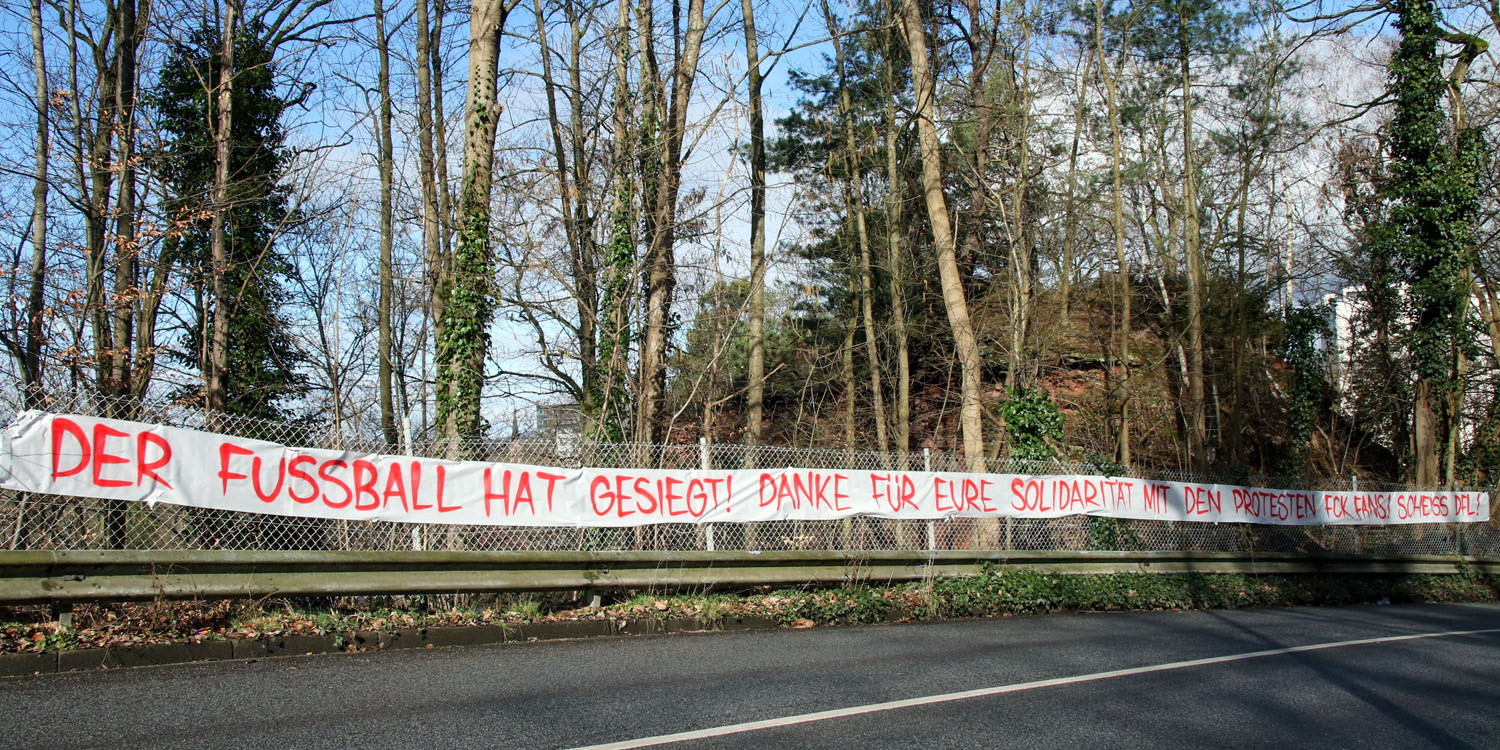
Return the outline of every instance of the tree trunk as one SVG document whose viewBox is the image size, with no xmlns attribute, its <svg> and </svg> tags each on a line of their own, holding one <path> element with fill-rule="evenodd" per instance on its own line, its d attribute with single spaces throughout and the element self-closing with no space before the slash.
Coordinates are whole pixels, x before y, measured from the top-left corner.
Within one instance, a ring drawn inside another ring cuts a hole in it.
<svg viewBox="0 0 1500 750">
<path fill-rule="evenodd" d="M 1447 42 L 1460 45 L 1461 49 L 1446 80 L 1452 131 L 1451 162 L 1470 188 L 1476 188 L 1482 179 L 1479 170 L 1484 162 L 1483 146 L 1469 141 L 1479 138 L 1470 132 L 1462 90 L 1473 62 L 1488 49 L 1486 41 L 1476 36 L 1462 33 L 1449 33 L 1442 38 Z M 1468 362 L 1465 350 L 1467 338 L 1456 332 L 1449 349 L 1449 370 L 1455 385 L 1446 395 L 1441 428 L 1445 433 L 1442 462 L 1444 484 L 1450 492 L 1456 488 L 1464 416 L 1463 409 Z M 1471 217 L 1469 227 L 1463 227 L 1461 221 L 1453 222 L 1461 235 L 1457 273 L 1466 276 L 1458 288 L 1471 290 L 1474 285 L 1472 269 L 1479 266 L 1474 227 L 1479 221 Z M 1469 301 L 1475 295 L 1459 292 L 1454 329 L 1462 330 L 1467 324 Z M 1479 190 L 1462 199 L 1469 211 L 1477 213 Z M 1500 31 L 1500 4 L 1493 3 L 1488 13 Z M 1470 154 L 1464 152 L 1472 146 L 1475 152 L 1473 163 L 1469 163 Z"/>
<path fill-rule="evenodd" d="M 87 182 L 81 171 L 78 176 L 82 201 L 85 206 L 86 276 L 85 309 L 95 349 L 93 363 L 96 387 L 104 388 L 111 377 L 108 348 L 112 344 L 106 294 L 104 289 L 110 195 L 115 169 L 112 157 L 117 110 L 116 93 L 118 82 L 117 60 L 112 60 L 105 54 L 106 42 L 102 41 L 93 47 L 93 63 L 97 78 L 92 133 L 85 130 L 82 116 L 77 107 L 78 97 L 74 97 L 74 128 L 78 135 L 77 142 L 88 142 L 87 157 L 78 163 L 88 163 Z M 84 32 L 77 24 L 77 5 L 70 3 L 71 45 L 76 45 L 78 35 Z M 106 27 L 101 33 L 104 40 L 117 30 L 118 14 L 111 13 L 106 15 Z M 70 45 L 70 61 L 76 70 L 76 53 Z"/>
<path fill-rule="evenodd" d="M 915 97 L 915 105 L 923 167 L 923 190 L 932 231 L 944 303 L 952 332 L 961 372 L 961 420 L 965 457 L 970 471 L 983 471 L 985 466 L 981 400 L 981 357 L 971 322 L 955 254 L 953 232 L 943 191 L 940 146 L 934 121 L 934 85 L 929 66 L 926 36 L 917 0 L 902 0 L 904 30 L 910 54 Z"/>
<path fill-rule="evenodd" d="M 622 415 L 628 401 L 626 384 L 630 343 L 630 314 L 635 247 L 633 229 L 635 225 L 632 150 L 632 101 L 629 82 L 629 55 L 630 0 L 618 0 L 618 14 L 613 43 L 615 59 L 613 134 L 611 161 L 613 192 L 610 220 L 611 237 L 606 256 L 602 284 L 600 321 L 605 328 L 600 335 L 599 359 L 603 366 L 602 401 L 595 432 L 606 439 L 619 441 L 625 438 Z"/>
<path fill-rule="evenodd" d="M 138 49 L 144 35 L 139 27 L 135 0 L 121 0 L 117 8 L 119 35 L 116 47 L 118 86 L 116 93 L 116 119 L 119 174 L 116 206 L 114 298 L 110 307 L 111 317 L 110 376 L 104 392 L 116 397 L 125 397 L 130 393 L 134 297 L 139 251 L 136 228 L 135 109 Z"/>
<path fill-rule="evenodd" d="M 762 104 L 762 81 L 754 15 L 753 0 L 741 0 L 747 59 L 747 81 L 750 133 L 750 256 L 751 276 L 748 306 L 748 377 L 746 442 L 752 446 L 762 443 L 764 413 L 765 361 L 763 325 L 765 313 L 765 277 L 766 273 L 765 238 L 766 158 Z"/>
<path fill-rule="evenodd" d="M 1132 315 L 1132 293 L 1126 251 L 1123 205 L 1122 146 L 1120 115 L 1117 96 L 1117 85 L 1124 59 L 1123 55 L 1112 73 L 1106 64 L 1102 38 L 1103 18 L 1102 2 L 1095 2 L 1096 17 L 1095 40 L 1100 75 L 1104 83 L 1111 138 L 1111 175 L 1112 181 L 1111 224 L 1118 272 L 1118 295 L 1120 303 L 1118 356 L 1121 371 L 1110 399 L 1115 411 L 1116 462 L 1128 468 L 1131 461 L 1131 448 L 1129 414 L 1130 347 Z"/>
<path fill-rule="evenodd" d="M 885 205 L 887 250 L 890 278 L 891 323 L 896 345 L 897 393 L 894 408 L 894 434 L 895 448 L 900 454 L 901 470 L 909 469 L 907 455 L 910 450 L 910 384 L 909 343 L 904 301 L 904 264 L 901 251 L 902 229 L 902 189 L 904 182 L 899 163 L 896 106 L 898 84 L 892 57 L 895 53 L 897 16 L 893 6 L 888 5 L 885 11 L 893 28 L 883 62 L 882 73 L 886 90 L 885 105 L 885 138 L 888 190 Z"/>
<path fill-rule="evenodd" d="M 857 446 L 856 410 L 857 390 L 853 366 L 854 335 L 858 325 L 857 321 L 851 317 L 847 327 L 847 331 L 840 348 L 841 368 L 841 377 L 844 393 L 843 426 L 844 437 L 843 442 L 845 450 L 854 450 Z"/>
<path fill-rule="evenodd" d="M 594 214 L 590 213 L 587 202 L 590 189 L 584 136 L 589 130 L 585 119 L 582 74 L 586 30 L 575 3 L 565 5 L 571 34 L 568 99 L 570 111 L 572 159 L 571 166 L 574 197 L 571 224 L 578 238 L 577 255 L 575 259 L 576 296 L 579 319 L 578 339 L 582 387 L 586 395 L 584 402 L 596 412 L 602 400 L 602 381 L 598 359 L 598 244 L 596 239 Z"/>
<path fill-rule="evenodd" d="M 1011 192 L 1011 205 L 1007 222 L 1009 226 L 1010 264 L 1013 275 L 1013 285 L 1009 326 L 1011 339 L 1007 364 L 1007 386 L 1014 391 L 1027 391 L 1034 385 L 1034 362 L 1025 353 L 1029 345 L 1036 263 L 1025 199 L 1029 184 L 1029 136 L 1030 114 L 1029 77 L 1031 29 L 1029 19 L 1023 18 L 1020 24 L 1024 40 L 1019 62 L 1021 70 L 1014 83 L 1014 95 L 1019 115 L 1014 141 L 1017 155 L 1015 180 Z"/>
<path fill-rule="evenodd" d="M 1228 432 L 1220 430 L 1219 440 L 1226 448 L 1230 465 L 1245 465 L 1242 435 L 1247 424 L 1244 412 L 1247 400 L 1244 388 L 1246 380 L 1246 349 L 1249 342 L 1243 332 L 1246 284 L 1246 228 L 1250 190 L 1253 176 L 1251 165 L 1252 153 L 1246 153 L 1241 171 L 1241 184 L 1235 208 L 1236 234 L 1235 298 L 1233 304 L 1230 341 L 1232 377 Z"/>
<path fill-rule="evenodd" d="M 856 140 L 853 110 L 845 68 L 845 49 L 837 25 L 837 21 L 828 4 L 827 0 L 823 0 L 822 7 L 834 48 L 839 97 L 838 106 L 845 145 L 847 203 L 855 226 L 859 260 L 861 317 L 865 342 L 865 350 L 870 370 L 870 383 L 874 412 L 874 420 L 878 450 L 884 452 L 889 450 L 886 409 L 884 405 L 883 380 L 873 317 L 871 251 L 866 219 L 863 191 L 863 169 Z"/>
<path fill-rule="evenodd" d="M 1060 319 L 1065 324 L 1069 322 L 1072 286 L 1077 254 L 1077 171 L 1079 150 L 1083 126 L 1086 118 L 1086 86 L 1090 65 L 1088 55 L 1080 59 L 1073 115 L 1074 121 L 1068 160 L 1064 224 L 1064 235 L 1061 266 L 1059 271 Z"/>
<path fill-rule="evenodd" d="M 460 232 L 454 258 L 442 336 L 438 343 L 438 418 L 450 457 L 457 458 L 460 440 L 477 437 L 480 429 L 480 408 L 492 305 L 491 281 L 493 261 L 490 240 L 490 208 L 495 139 L 500 109 L 497 99 L 499 50 L 508 8 L 503 0 L 475 0 L 471 7 L 468 83 L 466 103 L 464 164 L 459 210 Z"/>
<path fill-rule="evenodd" d="M 422 240 L 429 282 L 429 307 L 434 329 L 434 340 L 441 341 L 444 323 L 444 311 L 447 297 L 448 263 L 447 254 L 443 252 L 437 175 L 434 156 L 432 54 L 431 22 L 429 18 L 429 0 L 416 0 L 416 53 L 418 149 L 418 177 L 420 184 L 422 212 Z"/>
<path fill-rule="evenodd" d="M 601 401 L 595 351 L 595 329 L 597 298 L 591 228 L 587 219 L 586 199 L 587 186 L 583 181 L 582 120 L 579 64 L 581 60 L 581 34 L 573 4 L 564 3 L 571 35 L 568 96 L 572 129 L 571 167 L 570 151 L 565 144 L 562 121 L 559 115 L 545 13 L 541 0 L 534 0 L 534 11 L 542 60 L 542 74 L 565 239 L 568 249 L 573 288 L 572 293 L 578 318 L 576 331 L 581 379 L 578 397 L 580 406 L 585 414 L 595 414 Z"/>
<path fill-rule="evenodd" d="M 31 222 L 32 254 L 26 310 L 26 331 L 19 358 L 22 380 L 24 408 L 29 409 L 41 408 L 45 400 L 42 382 L 43 315 L 45 310 L 44 283 L 46 271 L 50 140 L 50 95 L 47 76 L 40 0 L 30 0 L 30 29 L 32 45 L 37 116 L 34 182 L 32 188 L 33 202 Z"/>
<path fill-rule="evenodd" d="M 1491 358 L 1500 364 L 1500 295 L 1492 283 L 1477 256 L 1473 265 L 1474 281 L 1474 297 L 1489 338 Z"/>
<path fill-rule="evenodd" d="M 641 113 L 639 154 L 642 176 L 640 190 L 644 240 L 646 244 L 644 319 L 639 352 L 632 441 L 644 444 L 652 443 L 657 434 L 657 413 L 664 401 L 666 326 L 669 319 L 670 298 L 675 279 L 669 229 L 673 216 L 670 208 L 663 219 L 664 193 L 660 183 L 668 178 L 662 173 L 667 158 L 663 132 L 669 115 L 667 101 L 663 91 L 656 51 L 655 18 L 652 0 L 639 0 L 636 10 L 641 65 L 640 82 Z"/>
<path fill-rule="evenodd" d="M 449 177 L 447 121 L 444 100 L 444 67 L 441 55 L 442 45 L 442 36 L 447 9 L 447 0 L 437 0 L 431 22 L 429 37 L 429 59 L 433 121 L 434 160 L 437 188 L 437 220 L 443 279 L 451 277 L 453 258 L 452 240 L 455 229 L 453 184 Z"/>
<path fill-rule="evenodd" d="M 379 281 L 377 358 L 378 362 L 378 392 L 383 436 L 387 445 L 395 445 L 399 442 L 392 388 L 392 360 L 393 356 L 392 317 L 393 280 L 392 269 L 393 241 L 393 178 L 392 109 L 389 66 L 389 40 L 386 33 L 384 0 L 373 0 L 379 61 L 378 83 L 380 106 L 377 128 L 379 133 L 380 219 Z"/>
<path fill-rule="evenodd" d="M 670 308 L 676 279 L 674 251 L 676 210 L 681 176 L 681 156 L 689 106 L 705 29 L 704 0 L 689 0 L 687 26 L 679 47 L 674 36 L 674 47 L 680 51 L 673 61 L 670 98 L 664 97 L 660 87 L 652 24 L 651 0 L 642 0 L 638 12 L 643 58 L 643 99 L 660 124 L 660 135 L 654 139 L 656 180 L 647 179 L 644 194 L 650 205 L 646 211 L 648 243 L 644 334 L 640 355 L 635 440 L 641 443 L 659 443 L 666 386 L 666 346 L 670 333 Z"/>
<path fill-rule="evenodd" d="M 1193 132 L 1192 80 L 1187 46 L 1185 18 L 1179 16 L 1182 51 L 1180 59 L 1182 93 L 1183 189 L 1184 248 L 1188 267 L 1187 291 L 1188 321 L 1188 375 L 1186 412 L 1189 461 L 1193 469 L 1202 470 L 1209 464 L 1206 449 L 1206 424 L 1202 295 L 1206 278 L 1202 253 L 1196 185 L 1195 147 Z"/>
<path fill-rule="evenodd" d="M 225 0 L 221 46 L 218 57 L 217 120 L 215 134 L 216 153 L 213 187 L 210 247 L 213 320 L 208 356 L 208 374 L 206 392 L 206 408 L 213 414 L 223 413 L 225 406 L 224 376 L 228 361 L 228 320 L 232 303 L 228 286 L 228 239 L 226 229 L 227 214 L 230 209 L 228 195 L 233 114 L 232 103 L 235 43 L 239 21 L 239 8 L 236 0 Z"/>
<path fill-rule="evenodd" d="M 970 108 L 973 147 L 968 155 L 973 184 L 973 193 L 967 217 L 967 231 L 956 249 L 961 276 L 966 282 L 971 281 L 974 267 L 986 241 L 991 196 L 989 188 L 989 146 L 992 139 L 995 120 L 987 86 L 988 61 L 994 45 L 987 46 L 983 36 L 984 22 L 980 0 L 963 0 L 962 4 L 968 16 L 968 29 L 964 37 L 971 63 L 967 79 L 968 104 Z"/>
<path fill-rule="evenodd" d="M 1424 488 L 1430 488 L 1438 483 L 1440 475 L 1439 447 L 1437 437 L 1438 431 L 1437 398 L 1434 394 L 1431 379 L 1419 378 L 1416 383 L 1415 397 L 1413 408 L 1413 443 L 1417 484 Z"/>
<path fill-rule="evenodd" d="M 116 82 L 113 125 L 117 133 L 118 169 L 114 247 L 115 252 L 113 297 L 108 306 L 110 318 L 110 345 L 108 355 L 102 358 L 109 362 L 109 377 L 100 385 L 103 392 L 115 400 L 106 408 L 109 416 L 135 418 L 134 410 L 122 403 L 131 393 L 131 374 L 133 315 L 138 249 L 136 226 L 135 110 L 137 72 L 136 67 L 138 49 L 144 35 L 138 27 L 135 0 L 121 0 L 115 11 L 118 19 L 115 70 Z M 128 546 L 128 508 L 122 501 L 110 501 L 107 522 L 111 548 L 122 549 Z"/>
</svg>

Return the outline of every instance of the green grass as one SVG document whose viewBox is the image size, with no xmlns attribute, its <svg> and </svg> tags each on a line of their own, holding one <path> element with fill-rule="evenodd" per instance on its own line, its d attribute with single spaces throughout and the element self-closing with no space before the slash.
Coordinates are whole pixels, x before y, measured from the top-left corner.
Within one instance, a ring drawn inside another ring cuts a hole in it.
<svg viewBox="0 0 1500 750">
<path fill-rule="evenodd" d="M 893 587 L 845 587 L 833 590 L 779 592 L 786 600 L 782 620 L 808 619 L 821 625 L 879 621 L 896 611 L 903 617 L 915 620 L 1067 612 L 1149 610 L 1188 610 L 1319 605 L 1340 605 L 1381 602 L 1500 602 L 1500 581 L 1469 569 L 1457 575 L 1311 575 L 1173 574 L 1131 573 L 1072 575 L 989 568 L 973 578 L 938 578 L 930 582 Z"/>
</svg>

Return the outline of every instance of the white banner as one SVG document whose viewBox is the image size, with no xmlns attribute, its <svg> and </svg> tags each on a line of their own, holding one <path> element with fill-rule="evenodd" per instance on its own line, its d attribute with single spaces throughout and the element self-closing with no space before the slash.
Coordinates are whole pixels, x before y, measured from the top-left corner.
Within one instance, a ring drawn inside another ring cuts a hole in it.
<svg viewBox="0 0 1500 750">
<path fill-rule="evenodd" d="M 1334 492 L 1268 489 L 1110 477 L 777 468 L 716 471 L 568 468 L 434 459 L 298 448 L 226 435 L 125 421 L 30 411 L 18 416 L 0 438 L 0 487 L 18 491 L 178 505 L 287 516 L 447 524 L 612 527 L 665 523 L 707 523 L 837 519 L 859 515 L 916 520 L 968 517 L 1048 518 L 1082 514 L 1130 519 L 1305 525 L 1482 522 L 1490 519 L 1489 495 L 1481 492 Z"/>
</svg>

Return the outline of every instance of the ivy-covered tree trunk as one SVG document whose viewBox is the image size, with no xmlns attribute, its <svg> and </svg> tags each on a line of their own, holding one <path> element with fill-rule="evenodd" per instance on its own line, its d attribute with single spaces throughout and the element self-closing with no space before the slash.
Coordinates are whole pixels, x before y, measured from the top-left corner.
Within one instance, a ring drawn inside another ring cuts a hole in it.
<svg viewBox="0 0 1500 750">
<path fill-rule="evenodd" d="M 119 136 L 117 140 L 119 174 L 115 212 L 116 226 L 114 240 L 115 264 L 114 295 L 110 309 L 110 342 L 108 378 L 99 384 L 106 395 L 118 398 L 128 396 L 131 391 L 132 314 L 137 252 L 135 121 L 137 52 L 144 36 L 137 24 L 135 0 L 123 0 L 115 10 L 119 38 L 116 45 L 115 129 Z M 111 500 L 106 523 L 111 548 L 122 549 L 128 546 L 128 511 L 126 505 Z M 134 410 L 118 400 L 105 407 L 110 416 L 135 418 Z"/>
<path fill-rule="evenodd" d="M 1307 473 L 1311 439 L 1323 401 L 1326 384 L 1325 371 L 1326 359 L 1317 346 L 1317 338 L 1327 335 L 1327 308 L 1299 306 L 1286 312 L 1284 359 L 1292 371 L 1288 416 L 1287 449 L 1280 469 L 1283 474 L 1293 477 L 1305 477 Z"/>
<path fill-rule="evenodd" d="M 500 108 L 497 99 L 499 47 L 508 8 L 504 0 L 475 0 L 471 7 L 470 38 L 463 174 L 459 210 L 459 238 L 453 261 L 453 271 L 443 317 L 443 331 L 437 347 L 437 378 L 438 422 L 450 456 L 456 459 L 461 439 L 476 437 L 481 429 L 480 408 L 492 306 L 491 280 L 493 265 L 490 231 L 490 200 L 493 174 L 494 144 Z"/>
<path fill-rule="evenodd" d="M 633 185 L 632 114 L 629 68 L 630 0 L 617 0 L 617 19 L 612 42 L 614 48 L 613 137 L 611 164 L 613 195 L 610 217 L 610 238 L 601 267 L 600 322 L 598 360 L 602 368 L 601 401 L 593 432 L 599 439 L 619 441 L 625 438 L 623 414 L 628 398 L 627 376 L 631 335 L 629 310 L 633 298 L 631 278 L 635 258 Z"/>
<path fill-rule="evenodd" d="M 1444 144 L 1441 99 L 1447 89 L 1437 48 L 1440 37 L 1437 12 L 1431 0 L 1398 0 L 1395 6 L 1402 41 L 1389 62 L 1389 93 L 1397 108 L 1390 126 L 1392 177 L 1387 193 L 1392 199 L 1390 240 L 1397 245 L 1395 256 L 1403 262 L 1411 324 L 1409 346 L 1417 379 L 1413 409 L 1413 463 L 1417 482 L 1426 486 L 1455 479 L 1456 438 L 1460 425 L 1464 383 L 1463 358 L 1473 343 L 1468 317 L 1471 284 L 1467 274 L 1474 251 L 1474 225 L 1478 203 L 1477 176 L 1483 162 L 1483 145 L 1477 135 L 1463 128 L 1452 134 L 1452 141 Z"/>
</svg>

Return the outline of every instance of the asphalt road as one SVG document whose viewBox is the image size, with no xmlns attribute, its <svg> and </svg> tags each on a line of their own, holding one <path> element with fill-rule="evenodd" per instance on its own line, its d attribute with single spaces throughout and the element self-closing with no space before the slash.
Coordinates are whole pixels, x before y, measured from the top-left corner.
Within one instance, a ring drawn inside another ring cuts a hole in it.
<svg viewBox="0 0 1500 750">
<path fill-rule="evenodd" d="M 670 747 L 956 748 L 1223 747 L 1500 747 L 1500 631 L 1348 643 L 1344 642 L 1500 628 L 1500 606 L 1405 606 L 1051 616 L 906 625 L 632 638 L 271 659 L 0 680 L 0 747 L 131 748 L 548 748 L 601 744 L 837 710 L 844 715 L 693 739 Z M 929 702 L 901 707 L 871 705 L 924 697 Z M 989 694 L 955 698 L 953 692 L 987 690 Z"/>
</svg>

